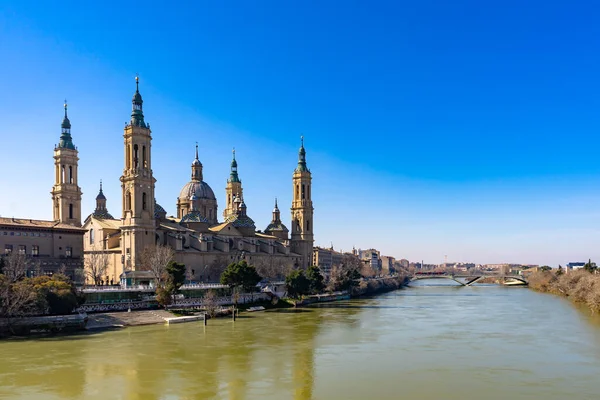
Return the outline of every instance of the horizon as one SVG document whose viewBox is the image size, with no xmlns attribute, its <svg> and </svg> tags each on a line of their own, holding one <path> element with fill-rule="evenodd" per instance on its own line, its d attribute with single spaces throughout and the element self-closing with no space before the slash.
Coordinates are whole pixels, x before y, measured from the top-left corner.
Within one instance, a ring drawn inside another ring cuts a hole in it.
<svg viewBox="0 0 600 400">
<path fill-rule="evenodd" d="M 520 263 L 556 266 L 583 260 L 598 260 L 600 167 L 594 158 L 600 126 L 600 84 L 598 80 L 600 29 L 594 21 L 595 5 L 570 6 L 556 2 L 509 3 L 464 1 L 451 5 L 434 1 L 419 4 L 386 2 L 371 6 L 355 2 L 341 9 L 333 3 L 288 5 L 268 1 L 261 6 L 208 4 L 158 8 L 119 3 L 117 14 L 108 6 L 96 9 L 77 3 L 30 5 L 10 1 L 0 6 L 0 34 L 11 39 L 0 42 L 0 50 L 9 61 L 0 65 L 3 154 L 4 173 L 0 183 L 11 194 L 0 197 L 0 216 L 49 220 L 52 216 L 53 148 L 59 139 L 64 97 L 68 101 L 73 140 L 79 151 L 79 186 L 83 189 L 82 219 L 93 212 L 101 179 L 109 210 L 117 219 L 121 213 L 120 177 L 123 167 L 123 122 L 129 120 L 137 72 L 144 101 L 144 117 L 152 126 L 152 150 L 157 202 L 174 216 L 177 194 L 188 181 L 197 141 L 205 180 L 214 190 L 221 214 L 233 147 L 249 213 L 261 231 L 267 226 L 277 197 L 284 224 L 290 227 L 291 182 L 302 135 L 313 180 L 315 246 L 344 250 L 376 248 L 383 255 L 424 263 L 471 262 L 478 264 Z"/>
</svg>

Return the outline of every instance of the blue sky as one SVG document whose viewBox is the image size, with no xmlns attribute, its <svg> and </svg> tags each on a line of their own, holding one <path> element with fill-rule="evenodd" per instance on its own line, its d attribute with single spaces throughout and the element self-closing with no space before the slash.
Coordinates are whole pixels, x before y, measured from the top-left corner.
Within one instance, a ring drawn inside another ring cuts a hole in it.
<svg viewBox="0 0 600 400">
<path fill-rule="evenodd" d="M 120 216 L 120 176 L 123 168 L 122 129 L 130 114 L 135 74 L 139 73 L 145 115 L 153 130 L 153 164 L 158 202 L 173 215 L 179 190 L 188 181 L 195 142 L 199 141 L 205 179 L 217 194 L 222 211 L 232 146 L 236 148 L 248 212 L 262 230 L 268 223 L 276 195 L 288 226 L 292 171 L 296 163 L 300 134 L 305 136 L 308 163 L 313 173 L 316 244 L 343 249 L 375 247 L 390 255 L 434 263 L 448 260 L 483 263 L 512 262 L 557 264 L 590 258 L 600 260 L 600 201 L 600 166 L 597 160 L 600 126 L 600 43 L 599 6 L 592 2 L 519 1 L 319 2 L 302 1 L 218 2 L 103 2 L 91 7 L 85 2 L 27 2 L 6 0 L 0 4 L 0 136 L 3 143 L 0 206 L 0 216 L 51 219 L 52 150 L 59 137 L 63 98 L 67 97 L 74 141 L 80 152 L 80 178 L 85 216 L 93 211 L 99 180 L 103 179 L 110 212 Z"/>
</svg>

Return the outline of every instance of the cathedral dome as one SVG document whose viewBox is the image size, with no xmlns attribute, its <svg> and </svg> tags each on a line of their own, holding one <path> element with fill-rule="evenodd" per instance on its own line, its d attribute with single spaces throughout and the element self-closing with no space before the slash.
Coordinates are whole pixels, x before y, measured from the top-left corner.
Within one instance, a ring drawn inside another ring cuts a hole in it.
<svg viewBox="0 0 600 400">
<path fill-rule="evenodd" d="M 282 232 L 289 232 L 288 228 L 282 223 L 280 221 L 278 222 L 271 222 L 265 230 L 265 232 L 270 233 L 268 232 L 273 232 L 277 231 Z"/>
<path fill-rule="evenodd" d="M 192 222 L 202 222 L 207 223 L 209 222 L 207 218 L 201 215 L 202 214 L 198 211 L 191 211 L 191 212 L 187 214 L 181 219 L 180 224 L 182 224 Z"/>
<path fill-rule="evenodd" d="M 179 199 L 189 199 L 193 194 L 198 199 L 203 199 L 216 200 L 216 198 L 213 191 L 207 183 L 203 181 L 191 181 L 184 186 L 180 192 Z"/>
</svg>

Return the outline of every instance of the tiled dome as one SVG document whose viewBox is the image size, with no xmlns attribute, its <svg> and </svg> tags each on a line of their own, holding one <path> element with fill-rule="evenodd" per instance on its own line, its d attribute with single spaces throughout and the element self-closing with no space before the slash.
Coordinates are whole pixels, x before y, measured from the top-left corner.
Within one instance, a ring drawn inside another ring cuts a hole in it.
<svg viewBox="0 0 600 400">
<path fill-rule="evenodd" d="M 179 197 L 181 199 L 189 199 L 193 195 L 195 195 L 197 199 L 205 199 L 216 200 L 216 198 L 213 191 L 207 183 L 203 181 L 195 182 L 197 181 L 191 181 L 184 186 L 181 191 Z"/>
<path fill-rule="evenodd" d="M 203 222 L 207 223 L 209 222 L 207 218 L 201 215 L 202 214 L 198 211 L 191 211 L 191 212 L 187 214 L 181 219 L 180 224 L 191 222 Z"/>
</svg>

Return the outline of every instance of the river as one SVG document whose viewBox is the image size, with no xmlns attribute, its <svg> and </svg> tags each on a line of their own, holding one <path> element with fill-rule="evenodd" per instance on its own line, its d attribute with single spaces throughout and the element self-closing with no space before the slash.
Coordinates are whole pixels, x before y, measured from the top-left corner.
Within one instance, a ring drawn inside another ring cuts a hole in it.
<svg viewBox="0 0 600 400">
<path fill-rule="evenodd" d="M 371 298 L 353 300 L 293 311 L 288 309 L 244 314 L 234 323 L 229 319 L 211 320 L 206 328 L 199 323 L 164 326 L 148 326 L 70 336 L 29 339 L 13 339 L 0 342 L 0 399 L 163 399 L 167 400 L 194 399 L 355 399 L 359 400 L 408 399 L 432 400 L 449 399 L 600 399 L 600 320 L 562 298 L 534 292 L 525 288 L 490 286 L 458 287 L 436 280 L 416 282 L 415 286 Z"/>
</svg>

